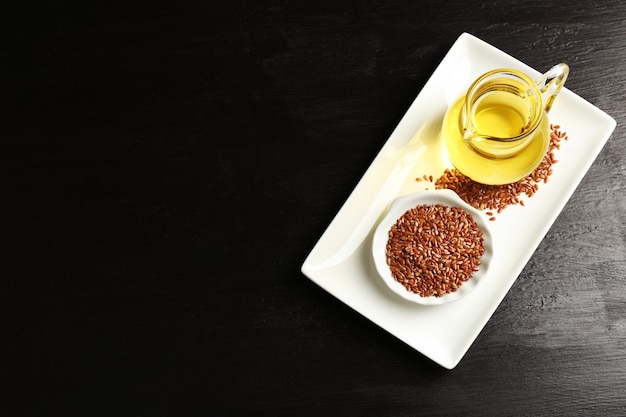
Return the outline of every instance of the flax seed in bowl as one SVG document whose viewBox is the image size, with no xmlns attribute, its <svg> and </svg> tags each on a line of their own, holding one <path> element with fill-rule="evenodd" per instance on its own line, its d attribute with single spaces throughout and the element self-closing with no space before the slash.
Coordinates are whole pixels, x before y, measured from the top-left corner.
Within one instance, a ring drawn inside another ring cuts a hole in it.
<svg viewBox="0 0 626 417">
<path fill-rule="evenodd" d="M 441 304 L 458 299 L 466 295 L 485 279 L 493 253 L 493 245 L 489 222 L 483 214 L 465 202 L 452 190 L 435 190 L 423 191 L 398 198 L 392 204 L 375 231 L 373 241 L 373 256 L 377 271 L 389 288 L 404 299 L 420 304 L 430 305 Z"/>
</svg>

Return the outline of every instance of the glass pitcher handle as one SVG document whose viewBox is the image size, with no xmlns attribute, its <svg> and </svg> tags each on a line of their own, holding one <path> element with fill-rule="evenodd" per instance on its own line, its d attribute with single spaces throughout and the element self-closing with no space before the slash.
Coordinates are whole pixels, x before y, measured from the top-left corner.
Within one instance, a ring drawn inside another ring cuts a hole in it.
<svg viewBox="0 0 626 417">
<path fill-rule="evenodd" d="M 556 97 L 565 83 L 569 73 L 569 66 L 564 63 L 559 63 L 537 79 L 535 82 L 542 94 L 546 97 L 544 110 L 548 113 L 551 108 Z"/>
</svg>

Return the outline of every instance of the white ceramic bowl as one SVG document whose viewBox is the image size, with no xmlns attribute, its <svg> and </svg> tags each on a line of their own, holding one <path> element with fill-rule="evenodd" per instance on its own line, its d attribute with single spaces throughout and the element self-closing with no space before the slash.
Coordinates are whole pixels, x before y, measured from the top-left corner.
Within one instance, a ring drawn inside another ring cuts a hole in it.
<svg viewBox="0 0 626 417">
<path fill-rule="evenodd" d="M 493 254 L 493 240 L 487 216 L 465 202 L 454 192 L 450 190 L 435 190 L 433 191 L 423 191 L 400 197 L 392 202 L 388 211 L 375 230 L 372 247 L 374 263 L 379 274 L 390 289 L 402 298 L 415 303 L 426 305 L 437 305 L 459 299 L 469 293 L 483 281 L 487 273 Z M 440 297 L 431 296 L 425 297 L 407 290 L 404 286 L 394 279 L 390 269 L 386 262 L 386 245 L 388 241 L 388 232 L 395 223 L 406 211 L 419 205 L 439 203 L 451 207 L 458 207 L 471 215 L 483 234 L 484 253 L 477 271 L 466 281 L 460 285 L 456 292 L 452 292 Z"/>
</svg>

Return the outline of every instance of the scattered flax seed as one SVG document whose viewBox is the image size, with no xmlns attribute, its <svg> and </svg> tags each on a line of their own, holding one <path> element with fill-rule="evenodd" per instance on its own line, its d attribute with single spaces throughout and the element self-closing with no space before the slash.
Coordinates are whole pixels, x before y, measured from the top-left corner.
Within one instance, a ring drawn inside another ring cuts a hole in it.
<svg viewBox="0 0 626 417">
<path fill-rule="evenodd" d="M 424 297 L 434 296 L 439 297 L 455 291 L 477 271 L 484 251 L 484 239 L 481 231 L 470 214 L 459 208 L 446 206 L 442 204 L 433 204 L 429 205 L 420 205 L 406 211 L 389 230 L 386 248 L 386 258 L 393 277 L 409 291 Z"/>
<path fill-rule="evenodd" d="M 552 167 L 557 161 L 554 156 L 554 151 L 559 149 L 561 140 L 568 140 L 567 134 L 560 130 L 560 125 L 550 125 L 550 141 L 547 153 L 537 168 L 526 177 L 515 183 L 503 185 L 486 185 L 475 182 L 455 169 L 447 169 L 435 182 L 435 189 L 450 189 L 454 191 L 465 201 L 472 206 L 480 210 L 491 210 L 486 214 L 494 219 L 492 215 L 494 210 L 500 213 L 510 205 L 525 205 L 524 201 L 519 198 L 523 194 L 530 198 L 536 193 L 541 182 L 547 183 L 553 172 Z"/>
</svg>

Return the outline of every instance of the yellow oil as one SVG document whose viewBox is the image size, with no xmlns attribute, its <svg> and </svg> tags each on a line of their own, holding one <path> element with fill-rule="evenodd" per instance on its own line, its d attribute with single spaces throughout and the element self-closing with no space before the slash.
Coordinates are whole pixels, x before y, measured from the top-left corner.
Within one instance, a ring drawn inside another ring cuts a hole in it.
<svg viewBox="0 0 626 417">
<path fill-rule="evenodd" d="M 494 91 L 486 94 L 477 100 L 475 107 L 476 109 L 473 115 L 473 124 L 476 130 L 485 135 L 501 138 L 510 138 L 520 135 L 523 131 L 528 122 L 530 109 L 526 101 L 520 96 L 504 91 Z"/>
<path fill-rule="evenodd" d="M 539 165 L 547 150 L 549 142 L 549 124 L 547 115 L 543 114 L 539 125 L 533 133 L 526 138 L 513 142 L 504 142 L 489 140 L 481 140 L 473 141 L 473 149 L 465 140 L 463 136 L 464 128 L 461 113 L 466 97 L 462 97 L 454 103 L 445 116 L 442 129 L 443 140 L 452 164 L 465 175 L 480 183 L 496 185 L 516 182 L 529 174 Z M 530 109 L 528 101 L 519 95 L 506 91 L 494 90 L 483 95 L 475 102 L 472 122 L 475 129 L 483 135 L 501 138 L 507 138 L 519 136 L 528 128 Z"/>
</svg>

